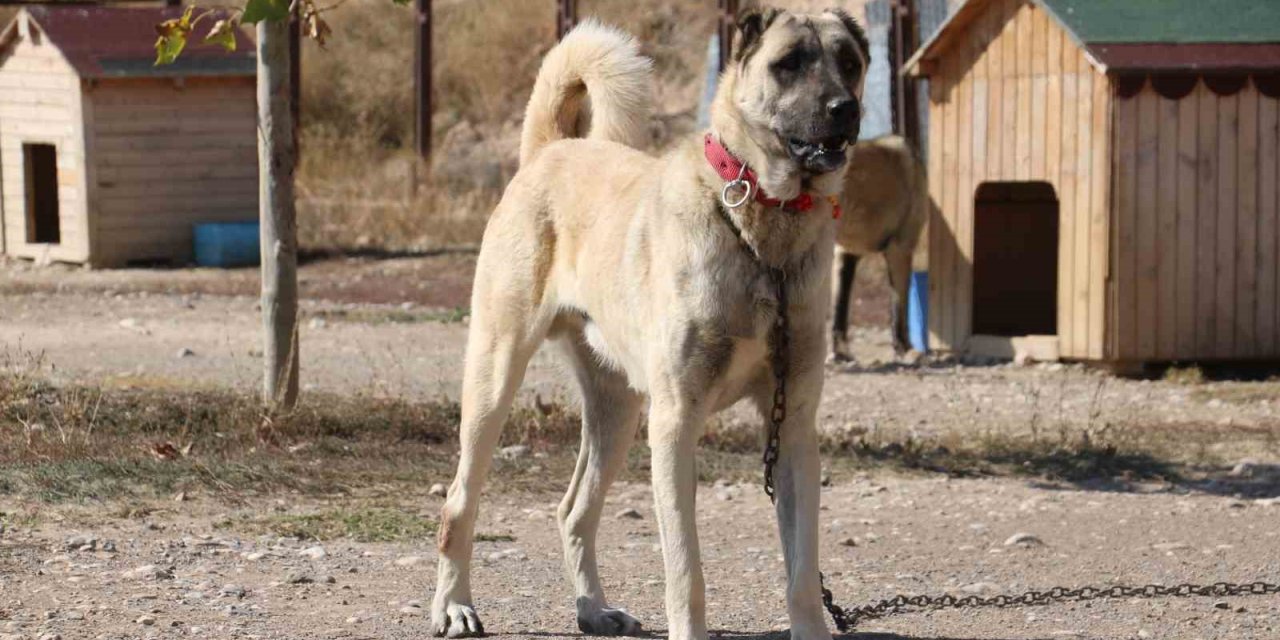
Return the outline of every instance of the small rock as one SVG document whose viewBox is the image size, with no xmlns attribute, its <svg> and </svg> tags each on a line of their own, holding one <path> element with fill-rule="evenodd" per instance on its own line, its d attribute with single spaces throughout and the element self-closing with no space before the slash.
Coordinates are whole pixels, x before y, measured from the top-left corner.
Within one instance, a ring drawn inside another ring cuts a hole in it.
<svg viewBox="0 0 1280 640">
<path fill-rule="evenodd" d="M 1144 639 L 1152 637 L 1152 633 L 1146 629 L 1141 629 L 1137 632 L 1137 636 Z"/>
<path fill-rule="evenodd" d="M 504 459 L 513 460 L 521 458 L 528 454 L 530 448 L 526 445 L 511 445 L 513 446 L 503 447 L 498 454 Z"/>
<path fill-rule="evenodd" d="M 258 551 L 259 552 L 251 552 L 244 555 L 245 559 L 252 561 L 257 561 L 267 557 L 267 553 Z"/>
<path fill-rule="evenodd" d="M 1230 473 L 1234 477 L 1253 477 L 1259 468 L 1259 464 L 1256 460 L 1250 459 L 1244 459 L 1234 466 Z"/>
<path fill-rule="evenodd" d="M 351 616 L 353 617 L 348 617 L 345 621 L 346 624 L 358 624 L 362 622 L 361 618 L 357 616 Z"/>
<path fill-rule="evenodd" d="M 404 606 L 399 609 L 400 613 L 408 615 L 417 616 L 423 615 L 423 611 L 420 607 L 410 606 Z"/>
<path fill-rule="evenodd" d="M 70 610 L 65 612 L 62 617 L 67 620 L 74 620 L 76 621 L 85 619 L 84 613 L 78 610 Z"/>
<path fill-rule="evenodd" d="M 298 552 L 298 555 L 304 557 L 316 560 L 326 557 L 327 553 L 325 549 L 321 546 L 312 546 Z"/>
<path fill-rule="evenodd" d="M 172 579 L 173 575 L 171 570 L 153 565 L 145 565 L 123 573 L 122 576 L 127 579 L 140 580 L 157 580 Z"/>
<path fill-rule="evenodd" d="M 243 598 L 247 591 L 241 586 L 229 584 L 222 587 L 220 591 L 220 595 L 227 597 Z"/>
<path fill-rule="evenodd" d="M 987 582 L 977 582 L 962 586 L 961 591 L 968 593 L 993 593 L 999 591 L 999 587 L 993 583 Z"/>
<path fill-rule="evenodd" d="M 427 560 L 421 556 L 415 556 L 414 555 L 401 557 L 394 561 L 395 566 L 407 567 L 418 566 Z"/>
<path fill-rule="evenodd" d="M 76 535 L 67 539 L 64 544 L 65 549 L 69 551 L 91 551 L 96 550 L 98 543 L 97 538 L 89 535 Z"/>
<path fill-rule="evenodd" d="M 314 580 L 310 577 L 304 574 L 296 573 L 291 573 L 286 577 L 285 582 L 289 584 L 309 584 L 314 583 Z"/>
<path fill-rule="evenodd" d="M 434 483 L 429 490 L 429 495 L 442 498 L 447 497 L 447 489 L 445 485 L 440 483 Z"/>
<path fill-rule="evenodd" d="M 1166 542 L 1164 543 L 1157 543 L 1151 545 L 1154 550 L 1161 551 L 1171 551 L 1189 549 L 1190 545 L 1180 542 Z"/>
<path fill-rule="evenodd" d="M 62 640 L 61 635 L 56 633 L 47 633 L 39 636 L 39 640 Z"/>
<path fill-rule="evenodd" d="M 144 626 L 153 626 L 156 622 L 156 618 L 147 614 L 136 619 L 136 622 Z"/>
<path fill-rule="evenodd" d="M 1225 601 L 1216 601 L 1213 606 L 1217 609 L 1224 610 L 1230 609 L 1230 604 Z"/>
<path fill-rule="evenodd" d="M 643 518 L 642 514 L 637 510 L 633 508 L 626 508 L 619 511 L 615 514 L 615 519 L 633 519 L 638 520 Z"/>
<path fill-rule="evenodd" d="M 849 547 L 856 547 L 857 543 L 856 539 L 852 537 L 847 537 L 842 539 L 838 544 L 842 546 Z"/>
<path fill-rule="evenodd" d="M 181 359 L 190 358 L 196 355 L 194 351 L 187 347 L 183 347 L 178 350 L 176 354 L 176 358 Z"/>
<path fill-rule="evenodd" d="M 1027 547 L 1038 546 L 1043 546 L 1045 543 L 1038 537 L 1033 534 L 1023 532 L 1021 533 L 1016 533 L 1005 540 L 1004 545 L 1008 547 L 1015 546 Z"/>
</svg>

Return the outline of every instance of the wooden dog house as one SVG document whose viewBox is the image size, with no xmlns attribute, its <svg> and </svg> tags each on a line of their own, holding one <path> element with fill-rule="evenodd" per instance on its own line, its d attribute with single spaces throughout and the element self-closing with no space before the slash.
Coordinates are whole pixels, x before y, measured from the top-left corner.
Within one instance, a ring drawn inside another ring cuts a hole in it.
<svg viewBox="0 0 1280 640">
<path fill-rule="evenodd" d="M 155 25 L 180 14 L 181 9 L 74 6 L 25 6 L 0 32 L 0 255 L 118 267 L 135 262 L 187 263 L 192 257 L 192 223 L 257 219 L 255 59 L 251 47 L 232 53 L 199 42 L 213 21 L 206 19 L 185 54 L 173 65 L 154 67 Z"/>
<path fill-rule="evenodd" d="M 1262 360 L 1280 357 L 1280 161 L 1280 3 L 1220 0 L 968 0 L 910 60 L 905 71 L 930 78 L 929 171 L 935 210 L 928 225 L 931 343 L 943 351 L 1006 356 L 1020 349 L 1035 357 L 1131 363 L 1206 360 Z"/>
</svg>

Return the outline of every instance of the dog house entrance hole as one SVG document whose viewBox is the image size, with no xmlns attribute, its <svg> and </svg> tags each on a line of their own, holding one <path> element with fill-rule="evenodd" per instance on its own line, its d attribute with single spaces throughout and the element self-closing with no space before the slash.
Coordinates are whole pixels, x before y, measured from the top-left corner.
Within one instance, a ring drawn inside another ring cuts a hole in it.
<svg viewBox="0 0 1280 640">
<path fill-rule="evenodd" d="M 26 242 L 31 243 L 59 244 L 60 240 L 60 232 L 57 163 L 57 154 L 55 146 L 50 144 L 29 144 L 23 144 L 26 200 Z"/>
<path fill-rule="evenodd" d="M 973 288 L 973 330 L 975 334 L 997 336 L 1053 335 L 1057 333 L 1057 287 L 1059 224 L 1059 205 L 1053 186 L 1044 182 L 1001 182 L 980 184 L 975 197 Z"/>
</svg>

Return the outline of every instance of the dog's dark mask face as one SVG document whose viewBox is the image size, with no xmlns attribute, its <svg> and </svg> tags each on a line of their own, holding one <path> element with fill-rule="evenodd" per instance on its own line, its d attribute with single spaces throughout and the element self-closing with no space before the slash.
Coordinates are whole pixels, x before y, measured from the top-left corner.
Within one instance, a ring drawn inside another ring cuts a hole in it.
<svg viewBox="0 0 1280 640">
<path fill-rule="evenodd" d="M 862 112 L 861 98 L 864 78 L 869 60 L 869 48 L 864 32 L 854 19 L 840 10 L 814 15 L 802 15 L 770 9 L 746 12 L 740 18 L 735 64 L 741 65 L 742 78 L 738 85 L 738 104 L 747 120 L 772 130 L 780 145 L 806 174 L 821 174 L 836 170 L 847 162 L 849 145 L 857 140 Z"/>
</svg>

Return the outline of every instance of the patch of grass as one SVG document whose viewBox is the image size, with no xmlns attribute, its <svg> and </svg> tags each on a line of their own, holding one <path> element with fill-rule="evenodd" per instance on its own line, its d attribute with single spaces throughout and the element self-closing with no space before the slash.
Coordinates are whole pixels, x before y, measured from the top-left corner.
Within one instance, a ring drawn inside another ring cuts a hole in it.
<svg viewBox="0 0 1280 640">
<path fill-rule="evenodd" d="M 219 523 L 220 527 L 257 534 L 267 533 L 307 541 L 322 541 L 346 539 L 358 542 L 407 542 L 429 540 L 437 530 L 437 523 L 403 509 L 368 507 L 354 510 L 337 509 L 302 515 L 282 514 L 238 519 Z"/>
<path fill-rule="evenodd" d="M 475 536 L 475 541 L 480 542 L 503 542 L 508 543 L 515 542 L 516 540 L 515 536 L 507 534 L 488 534 L 480 533 Z"/>
<path fill-rule="evenodd" d="M 1207 380 L 1203 371 L 1199 366 L 1192 366 L 1183 367 L 1175 366 L 1170 366 L 1165 372 L 1162 378 L 1164 381 L 1184 385 L 1197 385 L 1202 384 Z"/>
<path fill-rule="evenodd" d="M 418 402 L 372 397 L 305 394 L 296 412 L 271 414 L 247 394 L 146 385 L 139 389 L 51 384 L 38 365 L 0 368 L 0 493 L 48 503 L 166 498 L 178 492 L 216 495 L 230 500 L 285 491 L 306 495 L 401 494 L 450 477 L 457 459 L 456 440 L 461 408 L 453 401 Z M 952 431 L 926 438 L 898 432 L 823 431 L 820 441 L 825 463 L 836 476 L 859 469 L 878 468 L 957 475 L 1013 475 L 1077 481 L 1093 478 L 1174 480 L 1223 472 L 1236 460 L 1259 452 L 1280 455 L 1280 432 L 1265 425 L 1125 424 L 1100 423 L 1089 428 L 1027 433 Z M 563 403 L 538 399 L 511 412 L 500 444 L 528 444 L 535 455 L 494 462 L 494 481 L 501 490 L 560 490 L 572 472 L 581 425 L 577 411 Z M 758 482 L 761 475 L 759 424 L 711 423 L 699 451 L 699 479 Z M 394 521 L 367 515 L 350 523 L 328 516 L 273 525 L 332 531 L 341 524 L 344 536 L 362 526 L 394 528 Z M 629 457 L 628 476 L 643 481 L 648 475 L 649 457 L 642 433 Z"/>
<path fill-rule="evenodd" d="M 376 325 L 383 324 L 406 324 L 429 323 L 454 324 L 462 322 L 470 316 L 470 310 L 462 307 L 443 310 L 414 310 L 410 309 L 357 307 L 350 309 L 327 309 L 306 313 L 308 317 L 320 318 L 332 322 L 347 322 Z"/>
</svg>

